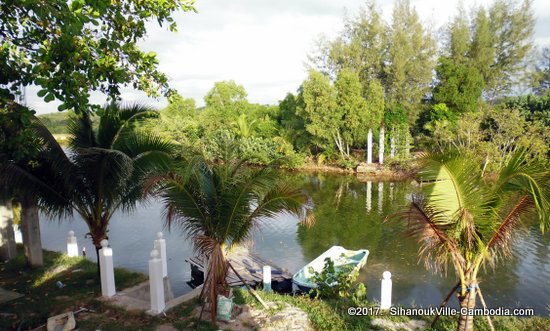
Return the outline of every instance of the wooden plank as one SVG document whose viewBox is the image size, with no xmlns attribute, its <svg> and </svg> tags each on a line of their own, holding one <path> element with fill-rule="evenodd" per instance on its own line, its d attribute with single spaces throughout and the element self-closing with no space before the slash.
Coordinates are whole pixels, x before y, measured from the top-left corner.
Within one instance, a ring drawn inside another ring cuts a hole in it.
<svg viewBox="0 0 550 331">
<path fill-rule="evenodd" d="M 263 280 L 263 276 L 262 274 L 264 265 L 270 265 L 272 268 L 272 281 L 283 281 L 292 278 L 292 275 L 285 270 L 273 265 L 273 263 L 264 260 L 256 254 L 252 254 L 246 251 L 241 251 L 231 255 L 230 259 L 231 263 L 234 268 L 248 285 L 255 286 L 261 284 Z M 244 285 L 242 281 L 236 276 L 232 270 L 229 270 L 227 280 L 229 285 L 234 286 Z M 197 256 L 189 259 L 188 262 L 196 266 L 202 272 L 204 272 L 204 262 L 202 257 Z"/>
</svg>

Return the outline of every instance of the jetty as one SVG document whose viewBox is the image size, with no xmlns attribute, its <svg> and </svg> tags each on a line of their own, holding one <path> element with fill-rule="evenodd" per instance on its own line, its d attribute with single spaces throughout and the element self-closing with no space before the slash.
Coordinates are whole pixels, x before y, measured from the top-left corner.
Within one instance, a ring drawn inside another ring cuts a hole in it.
<svg viewBox="0 0 550 331">
<path fill-rule="evenodd" d="M 256 254 L 250 252 L 246 249 L 240 249 L 231 253 L 228 258 L 229 262 L 241 277 L 243 281 L 230 268 L 226 280 L 230 286 L 244 286 L 245 284 L 253 288 L 255 288 L 263 282 L 263 266 L 267 265 L 271 266 L 271 286 L 274 291 L 284 293 L 290 293 L 292 290 L 292 275 L 286 269 L 275 266 L 272 262 L 264 260 Z M 204 282 L 205 259 L 201 256 L 195 256 L 186 261 L 191 265 L 191 281 L 187 283 L 193 288 L 200 285 Z"/>
</svg>

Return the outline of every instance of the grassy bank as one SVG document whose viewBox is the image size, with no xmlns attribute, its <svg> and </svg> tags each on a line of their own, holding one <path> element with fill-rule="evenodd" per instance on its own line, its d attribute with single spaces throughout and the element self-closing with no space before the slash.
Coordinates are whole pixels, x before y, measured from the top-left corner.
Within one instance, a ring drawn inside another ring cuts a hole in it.
<svg viewBox="0 0 550 331">
<path fill-rule="evenodd" d="M 352 304 L 342 300 L 336 301 L 313 300 L 305 296 L 298 296 L 270 294 L 259 291 L 260 296 L 266 301 L 270 301 L 280 304 L 289 304 L 299 308 L 307 313 L 314 328 L 318 330 L 383 330 L 385 329 L 373 324 L 374 319 L 382 319 L 397 322 L 407 322 L 413 319 L 426 321 L 426 325 L 429 326 L 433 318 L 417 316 L 391 316 L 387 315 L 369 316 L 348 316 L 347 310 Z M 550 330 L 550 317 L 533 317 L 527 318 L 505 317 L 492 317 L 493 322 L 496 330 L 517 331 L 526 331 L 537 330 L 541 331 Z M 427 327 L 426 330 L 443 331 L 452 330 L 456 330 L 456 318 L 452 317 L 442 317 L 434 328 Z M 241 304 L 245 303 L 260 309 L 258 302 L 245 290 L 235 290 L 236 302 Z M 490 329 L 484 317 L 477 317 L 475 320 L 475 331 L 489 331 Z M 374 306 L 374 303 L 367 303 L 367 306 Z"/>
<path fill-rule="evenodd" d="M 100 282 L 97 277 L 97 269 L 96 264 L 81 257 L 77 258 L 70 258 L 63 254 L 44 250 L 44 267 L 32 269 L 26 266 L 22 247 L 18 247 L 18 258 L 12 261 L 0 264 L 0 287 L 23 294 L 23 297 L 0 305 L 0 330 L 31 330 L 45 324 L 48 317 L 70 311 L 76 311 L 81 307 L 94 311 L 79 313 L 76 317 L 79 330 L 154 330 L 159 325 L 168 323 L 181 330 L 195 328 L 195 320 L 189 317 L 191 310 L 195 308 L 195 301 L 187 306 L 176 307 L 161 318 L 151 316 L 138 312 L 128 312 L 124 310 L 110 305 L 98 299 L 101 294 Z M 146 275 L 117 268 L 115 272 L 115 278 L 117 290 L 133 286 L 147 280 Z M 200 330 L 210 330 L 211 326 L 207 323 L 202 323 Z M 62 289 L 57 286 L 57 281 L 64 283 Z"/>
</svg>

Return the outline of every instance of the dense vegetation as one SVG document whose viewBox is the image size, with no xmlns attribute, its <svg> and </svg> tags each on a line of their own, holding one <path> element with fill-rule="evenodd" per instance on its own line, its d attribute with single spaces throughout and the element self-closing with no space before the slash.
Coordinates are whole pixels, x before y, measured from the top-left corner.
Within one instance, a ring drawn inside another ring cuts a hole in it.
<svg viewBox="0 0 550 331">
<path fill-rule="evenodd" d="M 536 60 L 537 51 L 533 43 L 534 16 L 530 1 L 497 1 L 488 7 L 476 7 L 468 14 L 462 7 L 442 32 L 443 40 L 438 49 L 434 32 L 421 22 L 414 8 L 405 0 L 399 0 L 395 4 L 390 22 L 386 22 L 376 4 L 371 1 L 356 15 L 346 19 L 343 31 L 333 40 L 320 40 L 318 50 L 309 56 L 309 74 L 295 94 L 289 93 L 276 105 L 261 105 L 248 102 L 245 88 L 233 81 L 216 82 L 204 98 L 205 107 L 197 108 L 194 100 L 173 95 L 168 106 L 160 111 L 160 116 L 145 125 L 178 142 L 181 154 L 202 151 L 211 159 L 220 159 L 225 145 L 232 144 L 239 156 L 254 164 L 278 163 L 288 167 L 298 167 L 305 162 L 329 163 L 351 168 L 361 161 L 384 161 L 389 165 L 408 159 L 410 150 L 441 150 L 451 147 L 463 150 L 492 170 L 505 161 L 505 156 L 517 148 L 528 148 L 531 158 L 548 159 L 550 140 L 549 49 L 545 47 Z M 56 115 L 43 115 L 43 122 L 55 133 L 64 133 L 63 119 Z"/>
</svg>

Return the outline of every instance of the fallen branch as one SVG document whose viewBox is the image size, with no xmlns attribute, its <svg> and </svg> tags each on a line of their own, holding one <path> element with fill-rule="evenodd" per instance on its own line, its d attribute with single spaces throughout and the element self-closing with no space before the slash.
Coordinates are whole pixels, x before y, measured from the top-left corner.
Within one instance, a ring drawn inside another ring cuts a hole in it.
<svg viewBox="0 0 550 331">
<path fill-rule="evenodd" d="M 241 280 L 248 290 L 265 309 L 268 309 L 268 306 L 266 304 L 256 292 L 256 291 L 249 286 L 235 269 L 229 261 L 228 263 L 230 267 L 238 278 Z"/>
</svg>

